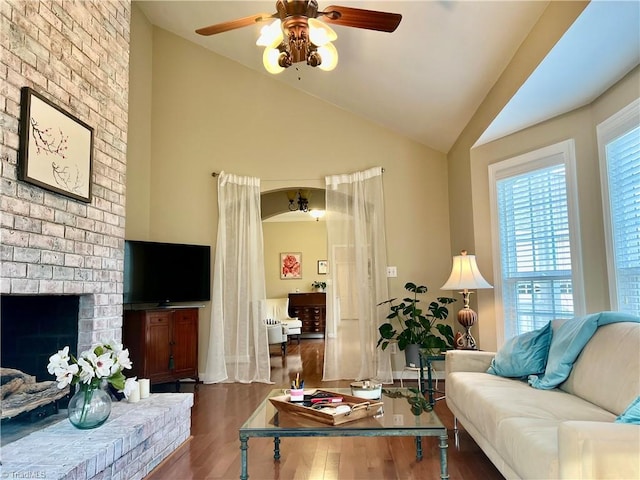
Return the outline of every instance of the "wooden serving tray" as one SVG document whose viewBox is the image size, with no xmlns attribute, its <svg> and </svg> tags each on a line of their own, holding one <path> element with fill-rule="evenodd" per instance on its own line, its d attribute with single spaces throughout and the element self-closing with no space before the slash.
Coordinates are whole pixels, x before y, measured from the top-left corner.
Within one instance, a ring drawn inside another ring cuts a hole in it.
<svg viewBox="0 0 640 480">
<path fill-rule="evenodd" d="M 338 425 L 368 417 L 374 416 L 380 413 L 383 405 L 382 400 L 365 400 L 359 397 L 322 390 L 315 390 L 307 393 L 328 393 L 334 396 L 343 398 L 342 403 L 334 403 L 326 404 L 332 406 L 345 405 L 349 405 L 352 409 L 348 412 L 333 414 L 321 411 L 318 409 L 290 402 L 290 395 L 285 395 L 268 398 L 269 400 L 279 412 L 283 412 L 298 415 L 330 425 Z"/>
</svg>

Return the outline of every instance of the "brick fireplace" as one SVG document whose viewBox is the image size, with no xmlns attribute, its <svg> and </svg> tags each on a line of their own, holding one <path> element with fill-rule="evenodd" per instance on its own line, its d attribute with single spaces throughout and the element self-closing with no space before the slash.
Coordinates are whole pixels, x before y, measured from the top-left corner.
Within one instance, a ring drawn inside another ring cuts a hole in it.
<svg viewBox="0 0 640 480">
<path fill-rule="evenodd" d="M 71 0 L 67 1 L 3 0 L 0 4 L 2 39 L 0 43 L 0 81 L 2 97 L 0 120 L 0 295 L 5 299 L 44 297 L 49 301 L 76 299 L 77 319 L 77 352 L 88 349 L 94 341 L 122 340 L 125 197 L 129 82 L 130 0 Z M 2 473 L 14 478 L 110 478 L 115 479 L 142 478 L 189 437 L 192 394 L 155 394 L 139 403 L 115 402 L 108 422 L 97 430 L 98 435 L 76 429 L 67 421 L 60 421 L 2 447 Z M 27 85 L 94 129 L 91 203 L 84 203 L 18 179 L 19 157 L 20 90 Z M 61 441 L 67 453 L 61 458 Z"/>
<path fill-rule="evenodd" d="M 0 146 L 1 203 L 0 248 L 1 274 L 0 295 L 18 295 L 77 296 L 79 300 L 78 315 L 78 352 L 86 349 L 95 341 L 111 339 L 121 340 L 125 206 L 125 191 L 129 58 L 130 1 L 72 1 L 68 2 L 5 0 L 0 9 L 3 28 L 3 40 L 0 47 L 2 63 L 0 70 L 4 97 Z M 19 159 L 18 155 L 20 104 L 20 88 L 27 85 L 94 128 L 94 139 L 92 185 L 93 197 L 90 203 L 85 203 L 18 180 Z"/>
</svg>

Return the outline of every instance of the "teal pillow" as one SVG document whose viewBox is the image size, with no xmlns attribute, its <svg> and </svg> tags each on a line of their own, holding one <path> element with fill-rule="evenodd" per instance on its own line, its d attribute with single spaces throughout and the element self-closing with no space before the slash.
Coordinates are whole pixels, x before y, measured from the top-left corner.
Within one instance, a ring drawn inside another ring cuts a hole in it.
<svg viewBox="0 0 640 480">
<path fill-rule="evenodd" d="M 616 418 L 615 423 L 621 423 L 636 424 L 640 425 L 640 395 L 631 403 L 623 413 Z"/>
<path fill-rule="evenodd" d="M 533 374 L 529 377 L 528 382 L 532 387 L 540 389 L 553 389 L 565 381 L 568 377 L 578 356 L 591 338 L 599 326 L 620 322 L 640 322 L 640 318 L 623 312 L 600 312 L 580 317 L 576 317 L 563 323 L 554 333 L 549 350 L 546 368 L 544 374 L 540 376 Z"/>
<path fill-rule="evenodd" d="M 546 326 L 540 329 L 522 334 L 513 338 L 506 342 L 493 359 L 487 373 L 504 377 L 515 378 L 519 378 L 544 372 L 546 366 L 548 353 L 552 335 L 552 327 L 550 321 Z"/>
</svg>

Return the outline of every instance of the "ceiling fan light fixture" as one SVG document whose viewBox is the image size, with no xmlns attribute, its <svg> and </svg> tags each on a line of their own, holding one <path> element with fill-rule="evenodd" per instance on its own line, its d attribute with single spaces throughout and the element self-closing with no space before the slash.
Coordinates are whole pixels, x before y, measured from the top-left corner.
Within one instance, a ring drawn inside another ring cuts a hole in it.
<svg viewBox="0 0 640 480">
<path fill-rule="evenodd" d="M 309 38 L 311 42 L 315 45 L 319 47 L 323 46 L 328 43 L 337 40 L 337 35 L 334 30 L 324 23 L 312 18 L 308 18 L 309 34 Z"/>
<path fill-rule="evenodd" d="M 277 74 L 282 72 L 285 68 L 280 65 L 280 58 L 281 52 L 276 48 L 272 48 L 268 47 L 264 49 L 263 58 L 263 64 L 265 68 L 269 73 L 273 74 Z"/>
<path fill-rule="evenodd" d="M 327 44 L 323 46 L 318 48 L 317 51 L 321 58 L 321 63 L 317 66 L 322 70 L 327 71 L 331 71 L 335 69 L 337 65 L 338 61 L 338 52 L 335 46 L 331 43 L 327 43 Z"/>
<path fill-rule="evenodd" d="M 284 38 L 281 26 L 281 21 L 282 20 L 278 19 L 268 25 L 264 26 L 261 30 L 261 34 L 257 41 L 255 45 L 267 47 L 274 48 L 282 42 Z"/>
<path fill-rule="evenodd" d="M 266 48 L 263 54 L 263 64 L 269 73 L 276 74 L 295 63 L 306 61 L 312 67 L 316 66 L 325 71 L 331 71 L 337 66 L 338 54 L 336 47 L 331 43 L 337 39 L 337 34 L 327 23 L 349 27 L 386 32 L 394 32 L 402 19 L 400 14 L 333 5 L 322 11 L 318 10 L 317 0 L 276 0 L 276 14 L 261 13 L 197 29 L 196 33 L 207 36 L 229 31 L 276 19 L 261 29 L 261 34 L 255 43 Z M 322 17 L 324 21 L 317 21 L 317 17 Z"/>
</svg>

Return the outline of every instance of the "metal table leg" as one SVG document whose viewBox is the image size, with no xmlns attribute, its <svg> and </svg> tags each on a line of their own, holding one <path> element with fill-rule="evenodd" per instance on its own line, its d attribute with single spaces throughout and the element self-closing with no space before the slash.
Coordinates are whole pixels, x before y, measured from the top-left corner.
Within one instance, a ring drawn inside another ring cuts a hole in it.
<svg viewBox="0 0 640 480">
<path fill-rule="evenodd" d="M 416 458 L 419 462 L 421 460 L 423 456 L 422 443 L 420 435 L 415 437 L 416 451 Z"/>
<path fill-rule="evenodd" d="M 241 453 L 240 457 L 241 465 L 241 471 L 240 480 L 248 480 L 247 452 L 248 446 L 248 436 L 241 433 L 240 436 L 240 445 Z"/>
<path fill-rule="evenodd" d="M 433 406 L 435 403 L 434 398 L 434 394 L 432 374 L 432 364 L 431 360 L 427 357 L 427 374 L 428 396 L 428 400 L 430 405 Z"/>
<path fill-rule="evenodd" d="M 274 460 L 279 460 L 280 458 L 280 437 L 278 436 L 274 436 Z"/>
<path fill-rule="evenodd" d="M 448 436 L 446 433 L 439 437 L 440 457 L 441 474 L 440 477 L 442 479 L 449 479 L 447 460 Z"/>
</svg>

